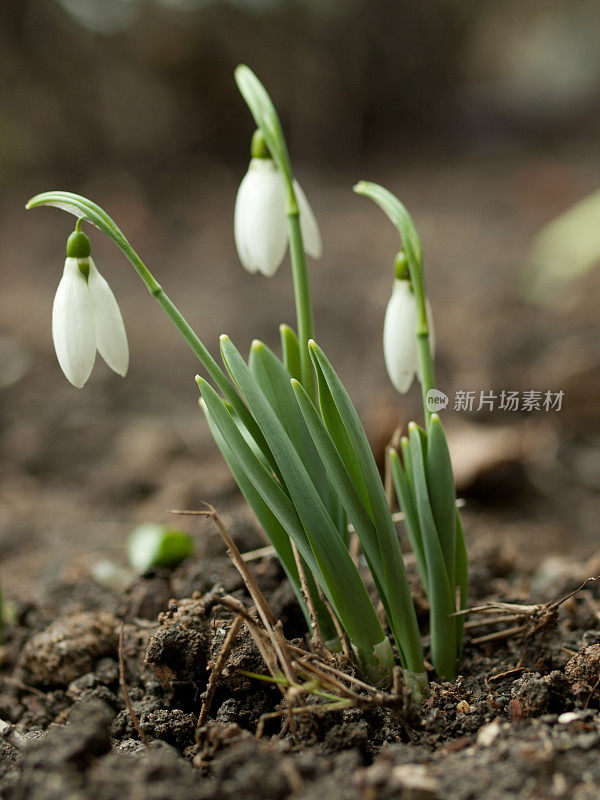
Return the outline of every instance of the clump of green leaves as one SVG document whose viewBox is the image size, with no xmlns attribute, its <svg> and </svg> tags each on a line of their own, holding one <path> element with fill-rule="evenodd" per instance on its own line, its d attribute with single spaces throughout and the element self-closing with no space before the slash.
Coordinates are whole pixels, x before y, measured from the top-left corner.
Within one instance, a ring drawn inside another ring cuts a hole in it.
<svg viewBox="0 0 600 800">
<path fill-rule="evenodd" d="M 359 665 L 373 681 L 390 681 L 395 660 L 390 633 L 408 685 L 418 697 L 427 683 L 422 643 L 396 528 L 369 442 L 350 397 L 324 352 L 315 341 L 300 208 L 307 206 L 296 183 L 279 117 L 264 87 L 247 67 L 238 67 L 235 78 L 258 127 L 261 139 L 260 158 L 271 158 L 272 165 L 259 164 L 256 171 L 274 197 L 279 191 L 286 211 L 298 330 L 281 325 L 281 359 L 261 341 L 254 341 L 246 360 L 226 334 L 221 337 L 221 368 L 105 210 L 85 198 L 66 192 L 47 192 L 32 199 L 27 206 L 54 205 L 99 228 L 117 244 L 197 356 L 208 377 L 197 377 L 202 407 L 215 440 L 241 490 L 274 547 L 306 617 L 308 627 L 333 649 L 340 647 L 340 637 L 348 641 Z M 355 190 L 375 200 L 400 231 L 401 259 L 415 304 L 418 371 L 423 393 L 424 428 L 412 423 L 399 451 L 390 454 L 393 476 L 408 535 L 430 603 L 431 656 L 438 678 L 454 678 L 462 640 L 461 618 L 451 615 L 466 602 L 467 563 L 461 524 L 456 511 L 454 479 L 441 420 L 427 409 L 427 395 L 435 386 L 420 240 L 408 211 L 391 193 L 376 184 L 360 183 Z M 181 533 L 147 525 L 138 531 L 129 547 L 139 568 L 188 555 L 188 542 Z M 379 616 L 350 548 L 349 523 L 355 531 L 386 619 Z M 241 243 L 250 265 L 255 263 L 247 241 Z"/>
</svg>

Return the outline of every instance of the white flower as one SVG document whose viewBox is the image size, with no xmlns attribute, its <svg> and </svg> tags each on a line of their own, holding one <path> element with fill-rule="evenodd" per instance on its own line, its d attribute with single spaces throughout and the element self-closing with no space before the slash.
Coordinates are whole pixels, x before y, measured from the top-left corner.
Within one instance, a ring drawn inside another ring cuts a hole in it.
<svg viewBox="0 0 600 800">
<path fill-rule="evenodd" d="M 288 242 L 288 232 L 285 208 L 285 191 L 283 177 L 271 158 L 252 158 L 249 168 L 240 185 L 236 200 L 234 218 L 234 232 L 237 252 L 244 269 L 252 273 L 260 272 L 269 277 L 274 275 L 283 260 Z M 319 228 L 314 215 L 304 193 L 298 183 L 293 181 L 300 213 L 300 222 L 305 252 L 317 260 L 322 254 L 322 246 Z"/>
<path fill-rule="evenodd" d="M 78 388 L 82 388 L 90 376 L 97 350 L 110 368 L 123 377 L 127 372 L 129 359 L 128 343 L 122 318 L 117 302 L 108 284 L 98 271 L 91 257 L 81 259 L 66 257 L 64 271 L 54 299 L 52 318 L 52 336 L 59 364 L 68 380 Z M 88 272 L 87 280 L 81 270 L 80 265 Z"/>
<path fill-rule="evenodd" d="M 387 371 L 392 383 L 399 393 L 403 394 L 408 392 L 415 374 L 419 372 L 418 351 L 416 332 L 417 311 L 415 297 L 408 280 L 394 279 L 392 294 L 387 307 L 384 322 L 383 341 L 384 357 Z M 435 345 L 431 309 L 427 300 L 427 312 L 430 334 L 430 345 L 433 353 Z"/>
</svg>

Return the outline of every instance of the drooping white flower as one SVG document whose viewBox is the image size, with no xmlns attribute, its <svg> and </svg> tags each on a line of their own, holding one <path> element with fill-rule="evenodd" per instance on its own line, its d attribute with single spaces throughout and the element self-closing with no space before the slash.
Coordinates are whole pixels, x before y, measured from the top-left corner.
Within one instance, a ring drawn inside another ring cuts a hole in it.
<svg viewBox="0 0 600 800">
<path fill-rule="evenodd" d="M 288 242 L 288 232 L 285 208 L 285 190 L 283 178 L 272 158 L 254 157 L 240 185 L 236 200 L 234 216 L 234 232 L 237 251 L 241 262 L 245 269 L 252 273 L 260 272 L 268 277 L 274 275 L 284 258 Z M 322 244 L 319 228 L 312 210 L 300 185 L 294 180 L 294 186 L 300 214 L 300 224 L 306 253 L 317 260 L 322 254 Z"/>
<path fill-rule="evenodd" d="M 68 380 L 78 388 L 82 388 L 90 376 L 95 360 L 97 350 L 110 368 L 123 377 L 127 372 L 129 359 L 128 343 L 122 318 L 117 302 L 108 284 L 98 271 L 91 257 L 77 258 L 68 256 L 65 261 L 64 271 L 54 299 L 52 318 L 52 336 L 59 364 Z"/>
<path fill-rule="evenodd" d="M 417 310 L 415 298 L 409 280 L 395 278 L 392 293 L 387 307 L 384 321 L 383 340 L 384 357 L 387 371 L 392 383 L 399 393 L 404 394 L 409 390 L 415 375 L 419 373 L 418 349 L 416 333 Z M 433 353 L 434 347 L 434 335 L 431 310 L 428 300 L 426 301 L 428 322 L 430 333 L 430 345 Z"/>
</svg>

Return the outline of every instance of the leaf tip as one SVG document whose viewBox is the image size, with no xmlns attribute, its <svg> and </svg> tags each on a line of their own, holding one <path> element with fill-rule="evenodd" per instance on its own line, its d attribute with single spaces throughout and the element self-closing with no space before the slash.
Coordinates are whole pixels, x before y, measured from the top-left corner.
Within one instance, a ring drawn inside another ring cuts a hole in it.
<svg viewBox="0 0 600 800">
<path fill-rule="evenodd" d="M 196 382 L 199 390 L 203 395 L 204 393 L 206 388 L 210 388 L 210 384 L 202 377 L 198 375 L 196 377 Z"/>
</svg>

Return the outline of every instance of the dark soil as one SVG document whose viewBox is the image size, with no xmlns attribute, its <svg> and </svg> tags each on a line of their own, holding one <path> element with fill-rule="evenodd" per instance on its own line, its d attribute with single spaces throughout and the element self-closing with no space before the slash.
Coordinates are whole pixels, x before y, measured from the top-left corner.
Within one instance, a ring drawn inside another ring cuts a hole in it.
<svg viewBox="0 0 600 800">
<path fill-rule="evenodd" d="M 85 608 L 55 618 L 53 608 L 65 587 L 56 587 L 45 605 L 20 605 L 15 624 L 6 628 L 0 691 L 0 717 L 5 721 L 1 739 L 0 795 L 4 800 L 133 797 L 172 800 L 341 797 L 346 798 L 585 798 L 598 796 L 600 734 L 600 635 L 597 631 L 598 594 L 593 582 L 555 609 L 527 614 L 523 632 L 481 643 L 473 640 L 510 627 L 510 622 L 468 627 L 465 651 L 457 681 L 432 685 L 429 698 L 400 716 L 391 708 L 315 712 L 299 717 L 292 733 L 285 718 L 271 716 L 283 703 L 277 687 L 241 673 L 267 673 L 263 661 L 245 627 L 241 628 L 213 699 L 207 724 L 197 730 L 197 720 L 210 672 L 231 623 L 232 614 L 218 604 L 224 588 L 248 603 L 242 584 L 225 555 L 203 561 L 191 560 L 172 573 L 151 573 L 137 580 L 122 596 L 112 595 L 84 579 L 72 587 L 71 602 Z M 497 548 L 480 548 L 472 564 L 473 605 L 501 598 L 519 603 L 546 601 L 530 588 L 540 576 L 523 574 L 508 555 L 499 560 Z M 252 565 L 289 638 L 302 636 L 302 624 L 276 563 L 268 557 Z M 118 633 L 122 624 L 126 685 L 144 741 L 140 739 L 119 683 Z M 553 583 L 554 600 L 573 590 L 594 564 L 581 563 L 571 576 Z M 239 524 L 238 543 L 252 542 L 252 531 Z M 268 714 L 261 739 L 254 736 L 262 716 Z"/>
</svg>

